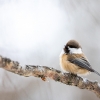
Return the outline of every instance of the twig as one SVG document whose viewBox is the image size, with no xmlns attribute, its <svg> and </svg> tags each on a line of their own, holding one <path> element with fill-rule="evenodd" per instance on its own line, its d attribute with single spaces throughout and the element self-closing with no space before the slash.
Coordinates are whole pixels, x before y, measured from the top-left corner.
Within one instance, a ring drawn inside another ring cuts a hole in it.
<svg viewBox="0 0 100 100">
<path fill-rule="evenodd" d="M 42 66 L 28 65 L 24 66 L 24 68 L 21 66 L 20 65 L 17 61 L 13 61 L 8 58 L 3 58 L 5 57 L 0 56 L 0 67 L 4 69 L 14 73 L 17 74 L 24 76 L 34 76 L 39 78 L 39 77 L 43 80 L 47 79 L 46 78 L 46 77 L 50 77 L 49 78 L 54 80 L 65 84 L 68 85 L 79 87 L 81 89 L 86 89 L 92 91 L 100 98 L 100 85 L 97 81 L 93 82 L 90 81 L 84 78 L 82 78 L 78 76 L 73 75 L 69 73 L 63 73 L 60 71 L 53 68 L 48 67 L 44 66 Z"/>
</svg>

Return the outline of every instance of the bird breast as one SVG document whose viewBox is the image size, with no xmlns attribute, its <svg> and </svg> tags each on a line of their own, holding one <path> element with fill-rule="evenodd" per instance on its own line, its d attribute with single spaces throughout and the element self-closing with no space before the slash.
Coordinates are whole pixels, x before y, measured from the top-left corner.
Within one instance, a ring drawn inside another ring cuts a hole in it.
<svg viewBox="0 0 100 100">
<path fill-rule="evenodd" d="M 60 57 L 60 63 L 61 69 L 65 72 L 69 72 L 75 74 L 88 74 L 89 72 L 89 71 L 78 66 L 74 64 L 69 61 L 68 60 L 68 55 L 63 52 L 61 52 Z"/>
</svg>

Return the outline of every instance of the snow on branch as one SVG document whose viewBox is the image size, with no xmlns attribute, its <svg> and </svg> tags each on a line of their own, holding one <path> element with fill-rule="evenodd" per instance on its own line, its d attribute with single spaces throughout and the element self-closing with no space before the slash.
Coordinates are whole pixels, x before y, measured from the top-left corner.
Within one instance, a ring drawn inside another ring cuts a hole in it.
<svg viewBox="0 0 100 100">
<path fill-rule="evenodd" d="M 27 65 L 23 68 L 17 61 L 13 61 L 8 58 L 7 58 L 0 56 L 0 68 L 2 68 L 9 71 L 20 75 L 29 77 L 30 76 L 34 76 L 40 78 L 45 81 L 46 80 L 46 76 L 47 77 L 51 79 L 62 83 L 68 85 L 79 87 L 81 89 L 85 89 L 89 90 L 93 92 L 100 98 L 100 85 L 97 81 L 93 82 L 90 81 L 84 78 L 82 78 L 78 76 L 68 73 L 63 73 L 60 71 L 53 68 L 52 68 L 45 66 L 28 65 Z"/>
</svg>

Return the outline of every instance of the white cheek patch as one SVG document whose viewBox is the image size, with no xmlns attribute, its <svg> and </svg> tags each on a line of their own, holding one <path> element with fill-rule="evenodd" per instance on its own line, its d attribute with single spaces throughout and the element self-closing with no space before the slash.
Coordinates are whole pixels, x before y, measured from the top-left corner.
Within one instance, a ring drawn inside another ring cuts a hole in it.
<svg viewBox="0 0 100 100">
<path fill-rule="evenodd" d="M 69 48 L 71 55 L 72 53 L 77 54 L 82 54 L 82 49 L 80 48 L 76 49 L 78 48 L 72 48 L 68 47 L 68 50 Z"/>
</svg>

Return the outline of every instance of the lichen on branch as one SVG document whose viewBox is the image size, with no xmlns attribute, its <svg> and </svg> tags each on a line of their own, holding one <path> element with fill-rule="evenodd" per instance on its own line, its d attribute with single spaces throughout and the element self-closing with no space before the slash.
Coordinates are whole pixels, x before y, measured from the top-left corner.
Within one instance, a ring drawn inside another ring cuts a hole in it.
<svg viewBox="0 0 100 100">
<path fill-rule="evenodd" d="M 8 71 L 12 72 L 16 74 L 18 74 L 22 76 L 28 76 L 26 77 L 33 76 L 40 78 L 45 81 L 47 77 L 51 79 L 65 84 L 68 85 L 79 87 L 81 89 L 85 89 L 89 90 L 93 92 L 100 98 L 100 85 L 97 81 L 93 82 L 88 80 L 88 79 L 83 78 L 79 76 L 74 75 L 69 73 L 63 73 L 60 71 L 53 68 L 51 68 L 46 66 L 30 65 L 26 65 L 23 67 L 16 61 L 11 60 L 11 59 L 0 56 L 0 68 L 2 68 Z"/>
</svg>

